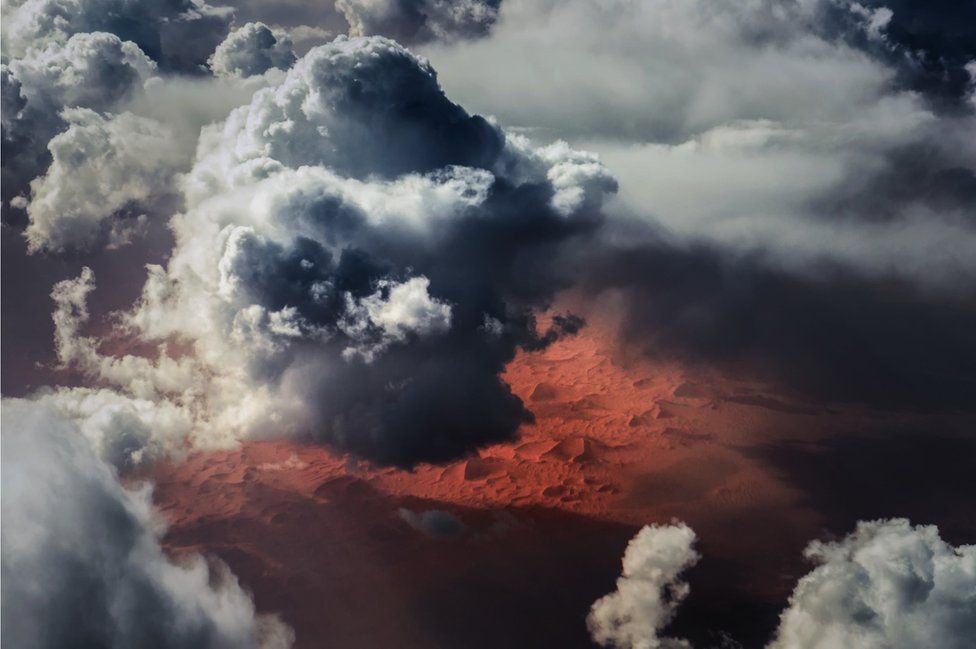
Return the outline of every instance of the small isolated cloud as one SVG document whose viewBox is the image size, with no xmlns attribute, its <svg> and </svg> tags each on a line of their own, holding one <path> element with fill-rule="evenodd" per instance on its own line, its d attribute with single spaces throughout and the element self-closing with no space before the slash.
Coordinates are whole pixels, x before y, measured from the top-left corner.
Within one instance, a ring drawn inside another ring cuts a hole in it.
<svg viewBox="0 0 976 649">
<path fill-rule="evenodd" d="M 260 22 L 250 22 L 230 32 L 227 37 L 217 48 L 209 60 L 212 71 L 219 76 L 246 77 L 262 74 L 272 68 L 286 70 L 295 63 L 296 58 L 289 33 L 285 30 L 272 28 Z"/>
<path fill-rule="evenodd" d="M 954 547 L 941 538 L 936 526 L 913 526 L 905 519 L 858 522 L 855 532 L 837 542 L 812 542 L 804 554 L 820 565 L 799 581 L 781 618 L 779 628 L 769 649 L 833 649 L 839 647 L 854 647 L 861 649 L 967 649 L 976 637 L 976 545 Z"/>
<path fill-rule="evenodd" d="M 464 530 L 464 525 L 457 517 L 449 512 L 438 510 L 431 510 L 416 512 L 407 508 L 398 508 L 398 516 L 414 529 L 428 536 L 436 538 L 444 538 L 456 536 Z"/>
<path fill-rule="evenodd" d="M 96 456 L 81 431 L 55 407 L 26 401 L 5 399 L 2 405 L 3 462 L 2 471 L 2 582 L 3 624 L 0 633 L 4 646 L 32 649 L 58 649 L 69 646 L 114 647 L 154 647 L 178 649 L 289 649 L 295 634 L 276 617 L 257 615 L 252 600 L 225 566 L 211 565 L 200 555 L 183 556 L 177 564 L 166 556 L 159 543 L 161 527 L 152 508 L 150 488 L 128 490 L 119 483 L 115 470 Z"/>
<path fill-rule="evenodd" d="M 658 634 L 673 618 L 678 607 L 690 591 L 688 584 L 680 579 L 680 574 L 699 560 L 700 556 L 693 548 L 696 538 L 694 531 L 683 523 L 676 522 L 670 525 L 646 525 L 629 543 L 623 558 L 623 572 L 617 583 L 617 590 L 594 603 L 586 620 L 593 640 L 603 646 L 621 649 L 671 649 L 690 648 L 690 644 L 685 640 L 662 637 Z"/>
</svg>

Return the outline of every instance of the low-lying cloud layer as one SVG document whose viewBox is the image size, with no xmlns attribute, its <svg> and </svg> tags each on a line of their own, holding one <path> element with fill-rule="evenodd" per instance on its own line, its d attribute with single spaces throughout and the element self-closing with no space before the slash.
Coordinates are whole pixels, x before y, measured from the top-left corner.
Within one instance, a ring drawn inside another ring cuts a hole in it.
<svg viewBox="0 0 976 649">
<path fill-rule="evenodd" d="M 27 401 L 3 400 L 2 512 L 3 624 L 1 636 L 4 645 L 35 649 L 53 649 L 68 646 L 133 647 L 289 649 L 294 633 L 275 617 L 256 615 L 251 599 L 223 565 L 210 565 L 200 556 L 181 556 L 177 563 L 164 554 L 158 541 L 163 528 L 152 507 L 149 487 L 132 490 L 122 487 L 113 468 L 98 458 L 74 423 L 52 407 Z"/>
<path fill-rule="evenodd" d="M 625 290 L 626 334 L 654 355 L 673 355 L 754 374 L 822 398 L 912 407 L 967 407 L 976 379 L 976 351 L 971 333 L 976 299 L 976 119 L 973 115 L 975 42 L 967 9 L 907 2 L 861 4 L 837 0 L 801 2 L 579 2 L 543 3 L 513 1 L 504 3 L 495 30 L 483 40 L 424 48 L 440 70 L 446 88 L 468 105 L 497 115 L 503 123 L 598 152 L 622 187 L 601 243 L 591 245 L 580 276 L 596 292 Z"/>
</svg>

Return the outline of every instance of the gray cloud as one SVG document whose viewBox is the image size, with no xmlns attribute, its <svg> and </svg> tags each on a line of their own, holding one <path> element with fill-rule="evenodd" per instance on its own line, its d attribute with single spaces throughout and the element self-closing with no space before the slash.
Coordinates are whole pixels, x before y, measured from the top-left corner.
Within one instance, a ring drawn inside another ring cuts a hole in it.
<svg viewBox="0 0 976 649">
<path fill-rule="evenodd" d="M 349 34 L 355 36 L 381 35 L 390 37 L 407 44 L 435 41 L 450 41 L 481 36 L 487 33 L 496 21 L 501 0 L 336 0 L 335 6 L 349 22 Z"/>
<path fill-rule="evenodd" d="M 679 3 L 656 0 L 645 2 L 536 2 L 514 0 L 502 5 L 498 23 L 486 39 L 446 44 L 434 43 L 422 49 L 438 68 L 446 88 L 466 105 L 496 116 L 509 125 L 543 129 L 563 137 L 615 137 L 638 142 L 653 141 L 679 143 L 708 130 L 738 120 L 767 120 L 788 124 L 827 119 L 849 121 L 863 114 L 890 85 L 894 72 L 857 49 L 818 33 L 821 9 L 829 0 L 806 2 L 711 2 L 700 0 Z"/>
<path fill-rule="evenodd" d="M 54 408 L 26 401 L 4 400 L 3 407 L 2 536 L 4 645 L 38 649 L 71 646 L 129 647 L 133 646 L 288 649 L 294 634 L 276 618 L 256 615 L 251 599 L 225 567 L 209 565 L 201 556 L 185 556 L 177 563 L 166 557 L 159 544 L 160 525 L 151 507 L 149 489 L 129 490 L 121 487 L 113 470 L 96 457 L 80 431 Z"/>
<path fill-rule="evenodd" d="M 186 153 L 180 149 L 170 130 L 163 124 L 127 113 L 105 117 L 89 109 L 74 108 L 63 111 L 60 116 L 69 126 L 47 144 L 53 160 L 46 173 L 32 181 L 30 201 L 26 207 L 30 222 L 25 231 L 30 251 L 62 252 L 67 249 L 86 249 L 102 243 L 115 246 L 127 243 L 132 232 L 145 227 L 147 211 L 167 206 L 165 198 L 175 191 L 174 178 L 177 171 L 188 162 Z"/>
<path fill-rule="evenodd" d="M 3 140 L 3 195 L 5 211 L 11 199 L 25 192 L 29 181 L 41 174 L 50 162 L 48 141 L 66 125 L 60 113 L 65 108 L 87 108 L 97 111 L 104 111 L 132 95 L 154 71 L 156 66 L 137 46 L 108 33 L 76 34 L 63 43 L 52 43 L 42 49 L 34 50 L 29 57 L 14 59 L 4 65 L 3 82 L 4 103 Z"/>
<path fill-rule="evenodd" d="M 503 5 L 497 27 L 482 41 L 430 45 L 423 50 L 437 66 L 447 90 L 466 104 L 544 137 L 563 136 L 578 146 L 597 151 L 619 179 L 626 208 L 685 237 L 711 241 L 739 251 L 759 252 L 799 272 L 811 272 L 824 257 L 873 276 L 894 276 L 941 289 L 975 283 L 976 236 L 970 186 L 976 163 L 976 124 L 971 109 L 943 110 L 940 95 L 918 91 L 901 77 L 917 53 L 905 40 L 892 55 L 891 33 L 902 9 L 910 16 L 913 10 L 900 4 L 887 24 L 879 8 L 826 0 L 809 2 L 688 2 L 534 3 L 515 0 Z"/>
<path fill-rule="evenodd" d="M 234 6 L 238 21 L 258 21 L 287 30 L 296 42 L 298 52 L 303 54 L 310 48 L 300 43 L 309 36 L 321 43 L 323 31 L 334 35 L 367 36 L 376 35 L 388 37 L 408 45 L 440 40 L 448 42 L 481 37 L 490 32 L 497 18 L 501 0 L 339 0 L 335 2 L 317 2 L 313 0 L 285 0 L 269 3 L 258 0 L 229 0 L 225 3 Z"/>
<path fill-rule="evenodd" d="M 202 71 L 208 57 L 227 32 L 232 15 L 230 9 L 211 6 L 200 0 L 167 0 L 160 2 L 153 0 L 25 0 L 4 2 L 4 22 L 3 35 L 5 56 L 23 58 L 29 51 L 53 43 L 63 43 L 76 34 L 103 32 L 114 34 L 124 41 L 132 42 L 165 70 L 192 72 Z"/>
<path fill-rule="evenodd" d="M 209 60 L 211 68 L 216 75 L 245 77 L 262 74 L 272 68 L 287 70 L 296 60 L 290 35 L 284 30 L 271 28 L 260 22 L 249 22 L 231 31 L 225 40 L 219 44 Z"/>
<path fill-rule="evenodd" d="M 534 2 L 506 1 L 491 35 L 478 41 L 424 47 L 453 96 L 537 137 L 560 136 L 597 153 L 620 182 L 620 199 L 607 208 L 613 216 L 582 255 L 589 260 L 577 276 L 595 292 L 624 292 L 627 336 L 651 354 L 707 363 L 797 387 L 819 398 L 932 407 L 965 407 L 976 376 L 972 303 L 976 287 L 976 218 L 974 197 L 976 119 L 970 106 L 946 107 L 947 89 L 920 90 L 917 63 L 922 54 L 897 27 L 928 11 L 898 3 L 889 13 L 875 3 L 830 2 Z"/>
</svg>

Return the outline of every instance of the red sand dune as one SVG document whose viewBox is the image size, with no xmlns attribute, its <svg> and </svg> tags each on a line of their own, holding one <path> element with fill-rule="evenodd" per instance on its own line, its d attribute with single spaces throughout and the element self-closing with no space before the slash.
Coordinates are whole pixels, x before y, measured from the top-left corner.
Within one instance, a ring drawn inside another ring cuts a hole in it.
<svg viewBox="0 0 976 649">
<path fill-rule="evenodd" d="M 577 337 L 558 342 L 543 352 L 518 355 L 504 377 L 537 417 L 514 443 L 496 445 L 445 466 L 422 465 L 411 471 L 374 467 L 316 446 L 283 441 L 249 442 L 232 451 L 195 454 L 179 464 L 164 464 L 152 470 L 157 503 L 170 522 L 167 543 L 171 550 L 202 549 L 224 558 L 254 592 L 260 609 L 279 611 L 297 630 L 299 647 L 588 646 L 583 621 L 588 603 L 611 588 L 624 544 L 637 526 L 679 518 L 694 526 L 701 539 L 703 578 L 694 579 L 685 624 L 694 625 L 694 615 L 743 636 L 767 632 L 744 627 L 738 621 L 750 607 L 768 628 L 799 575 L 806 571 L 799 552 L 809 539 L 822 535 L 827 520 L 781 470 L 753 450 L 776 443 L 810 447 L 838 425 L 856 429 L 869 417 L 852 412 L 820 412 L 762 389 L 669 364 L 622 357 L 608 326 L 597 321 Z M 398 510 L 443 510 L 455 515 L 464 528 L 449 538 L 429 536 L 411 526 Z"/>
</svg>

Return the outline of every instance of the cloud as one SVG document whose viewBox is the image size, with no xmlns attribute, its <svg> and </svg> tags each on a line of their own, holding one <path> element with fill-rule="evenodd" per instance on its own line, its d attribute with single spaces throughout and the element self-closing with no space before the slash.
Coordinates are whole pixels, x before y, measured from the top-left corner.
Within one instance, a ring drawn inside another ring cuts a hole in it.
<svg viewBox="0 0 976 649">
<path fill-rule="evenodd" d="M 907 407 L 966 407 L 976 373 L 972 304 L 976 290 L 976 137 L 976 117 L 948 86 L 933 87 L 921 66 L 920 34 L 925 23 L 959 21 L 968 9 L 950 10 L 951 19 L 901 2 L 886 13 L 880 3 L 813 2 L 523 2 L 512 0 L 503 4 L 497 25 L 484 40 L 424 46 L 451 95 L 537 138 L 564 137 L 575 147 L 595 151 L 621 184 L 618 200 L 606 208 L 611 217 L 582 253 L 579 282 L 598 294 L 624 296 L 625 334 L 649 353 L 709 364 L 803 390 L 808 396 Z M 951 37 L 926 42 L 955 52 Z"/>
<path fill-rule="evenodd" d="M 497 28 L 485 39 L 423 48 L 439 70 L 446 89 L 466 104 L 543 137 L 561 137 L 582 148 L 596 151 L 619 179 L 627 209 L 678 234 L 749 252 L 761 251 L 776 262 L 811 273 L 822 258 L 831 258 L 862 273 L 892 275 L 930 286 L 973 285 L 976 231 L 970 193 L 976 164 L 976 121 L 970 109 L 945 109 L 942 91 L 921 91 L 905 76 L 921 53 L 905 33 L 895 42 L 889 32 L 927 11 L 899 5 L 885 28 L 871 17 L 885 15 L 880 7 L 822 0 L 807 2 L 587 2 L 533 3 L 514 0 L 503 5 Z M 968 10 L 948 12 L 959 23 Z"/>
<path fill-rule="evenodd" d="M 769 649 L 810 649 L 845 646 L 864 648 L 906 649 L 923 646 L 935 649 L 961 649 L 970 645 L 976 629 L 976 546 L 952 546 L 941 538 L 936 526 L 913 526 L 905 518 L 860 522 L 852 534 L 837 542 L 812 542 L 804 554 L 820 565 L 799 581 Z"/>
<path fill-rule="evenodd" d="M 490 441 L 510 438 L 531 415 L 498 375 L 519 346 L 538 349 L 581 327 L 578 317 L 556 317 L 548 331 L 537 330 L 535 316 L 564 284 L 557 252 L 598 225 L 602 201 L 617 185 L 595 157 L 559 144 L 538 149 L 446 99 L 429 65 L 386 38 L 342 39 L 306 54 L 277 85 L 256 92 L 250 104 L 234 110 L 225 122 L 204 129 L 196 162 L 184 181 L 187 210 L 171 221 L 177 244 L 166 267 L 152 266 L 140 301 L 123 317 L 127 333 L 160 349 L 156 357 L 101 355 L 99 339 L 82 335 L 94 278 L 88 271 L 54 290 L 59 358 L 102 384 L 139 399 L 166 399 L 194 413 L 194 440 L 203 444 L 257 434 L 311 435 L 340 449 L 383 463 L 408 464 L 453 458 Z M 181 340 L 191 353 L 171 354 L 167 342 Z"/>
<path fill-rule="evenodd" d="M 208 129 L 201 137 L 200 158 L 191 177 L 191 188 L 209 192 L 246 170 L 253 177 L 273 171 L 272 164 L 293 168 L 303 165 L 320 165 L 357 178 L 376 173 L 389 177 L 411 172 L 429 172 L 452 164 L 489 169 L 501 153 L 503 135 L 482 117 L 471 115 L 446 98 L 430 65 L 388 39 L 347 39 L 342 37 L 302 58 L 278 87 L 257 93 L 249 106 L 234 110 L 220 129 Z"/>
<path fill-rule="evenodd" d="M 74 366 L 93 379 L 124 386 L 129 393 L 137 398 L 157 400 L 165 394 L 178 395 L 190 400 L 199 388 L 199 371 L 193 359 L 173 359 L 168 355 L 165 343 L 159 346 L 159 359 L 154 362 L 151 358 L 132 355 L 117 357 L 99 353 L 99 339 L 82 335 L 81 330 L 88 320 L 87 296 L 95 289 L 95 276 L 89 267 L 83 267 L 81 274 L 76 278 L 59 281 L 52 289 L 51 296 L 55 303 L 55 309 L 52 315 L 55 327 L 55 348 L 62 367 Z"/>
<path fill-rule="evenodd" d="M 101 32 L 113 34 L 123 41 L 131 42 L 167 71 L 201 72 L 207 58 L 226 33 L 233 13 L 227 8 L 211 6 L 200 0 L 176 0 L 165 2 L 149 0 L 26 0 L 21 2 L 4 2 L 4 55 L 25 59 L 30 51 L 54 43 L 63 43 L 78 34 Z"/>
<path fill-rule="evenodd" d="M 187 441 L 192 438 L 192 419 L 186 410 L 169 401 L 143 399 L 126 396 L 113 389 L 69 388 L 45 389 L 31 397 L 31 402 L 39 409 L 58 413 L 65 419 L 70 421 L 87 440 L 96 456 L 120 470 L 147 465 L 164 458 L 179 458 L 185 450 Z"/>
<path fill-rule="evenodd" d="M 179 0 L 167 3 L 111 0 L 30 0 L 3 4 L 3 223 L 20 228 L 29 220 L 30 182 L 42 175 L 52 162 L 49 140 L 73 126 L 63 116 L 78 108 L 88 108 L 113 125 L 109 130 L 137 124 L 132 117 L 112 119 L 125 111 L 160 123 L 158 129 L 150 129 L 145 121 L 137 127 L 130 146 L 121 132 L 96 150 L 91 161 L 67 160 L 68 143 L 80 144 L 80 135 L 92 131 L 94 116 L 87 120 L 89 129 L 76 128 L 56 143 L 64 155 L 57 166 L 81 170 L 89 181 L 109 170 L 111 151 L 119 152 L 120 160 L 142 145 L 153 144 L 155 151 L 139 150 L 138 179 L 113 197 L 120 200 L 127 191 L 137 191 L 140 199 L 152 198 L 152 211 L 169 212 L 178 209 L 169 186 L 176 156 L 182 168 L 190 163 L 201 124 L 224 118 L 231 108 L 247 100 L 256 88 L 274 78 L 252 81 L 237 79 L 205 82 L 206 62 L 226 32 L 232 13 L 194 0 Z M 92 200 L 74 205 L 67 193 L 56 199 L 53 178 L 46 189 L 48 197 L 34 208 L 43 223 L 32 236 L 31 247 L 61 254 L 66 248 L 91 249 L 115 237 L 116 243 L 127 238 L 134 218 L 112 219 L 103 214 L 94 214 Z M 164 141 L 147 142 L 148 131 L 170 130 Z M 105 184 L 92 197 L 113 199 L 111 184 Z M 149 181 L 158 186 L 155 196 L 147 198 L 145 188 L 133 190 Z M 48 235 L 82 239 L 43 242 Z M 68 214 L 64 219 L 48 210 L 43 203 Z M 173 94 L 182 94 L 182 103 L 172 104 Z M 142 199 L 137 209 L 150 208 Z M 185 91 L 193 86 L 192 99 Z"/>
<path fill-rule="evenodd" d="M 449 91 L 468 105 L 497 116 L 506 124 L 545 129 L 562 137 L 613 136 L 634 141 L 681 142 L 694 135 L 736 120 L 768 120 L 787 123 L 826 119 L 849 121 L 862 113 L 890 85 L 894 72 L 853 46 L 821 34 L 821 8 L 830 2 L 673 2 L 668 0 L 591 2 L 533 2 L 513 0 L 502 5 L 498 23 L 486 39 L 428 46 L 422 49 L 437 66 Z"/>
<path fill-rule="evenodd" d="M 231 31 L 225 40 L 219 44 L 209 60 L 210 66 L 215 74 L 223 76 L 236 76 L 245 77 L 262 74 L 272 68 L 287 70 L 296 60 L 290 35 L 281 29 L 273 29 L 260 22 L 249 22 Z"/>
<path fill-rule="evenodd" d="M 798 581 L 768 649 L 832 649 L 836 647 L 855 647 L 859 649 L 910 649 L 923 646 L 935 649 L 961 649 L 970 645 L 976 625 L 976 545 L 953 546 L 942 539 L 936 526 L 912 525 L 906 518 L 859 521 L 854 531 L 837 542 L 812 541 L 806 548 L 805 556 L 819 565 Z M 696 540 L 694 532 L 681 522 L 666 526 L 645 526 L 630 542 L 623 558 L 623 575 L 617 580 L 617 590 L 594 603 L 586 622 L 596 643 L 621 649 L 690 648 L 688 641 L 659 637 L 659 633 L 672 619 L 690 589 L 678 576 L 701 558 L 692 548 Z M 738 646 L 732 638 L 724 637 L 723 645 Z"/>
<path fill-rule="evenodd" d="M 335 5 L 349 23 L 349 35 L 356 36 L 383 35 L 407 44 L 418 43 L 436 40 L 445 41 L 482 36 L 488 32 L 496 20 L 501 0 L 337 0 Z"/>
<path fill-rule="evenodd" d="M 970 3 L 960 3 L 949 0 L 938 0 L 922 3 L 909 0 L 865 0 L 865 2 L 847 4 L 848 10 L 865 17 L 869 35 L 877 45 L 874 49 L 874 53 L 898 68 L 898 82 L 910 89 L 924 93 L 947 110 L 954 110 L 965 100 L 967 84 L 965 65 L 976 57 L 976 8 Z"/>
<path fill-rule="evenodd" d="M 302 41 L 318 40 L 317 44 L 323 42 L 322 34 L 360 36 L 385 36 L 407 45 L 439 40 L 450 41 L 482 37 L 490 31 L 497 17 L 502 0 L 345 0 L 323 3 L 312 0 L 280 0 L 271 4 L 260 0 L 229 0 L 226 4 L 233 5 L 237 21 L 260 21 L 290 32 L 300 54 L 304 54 L 310 47 L 302 47 Z"/>
<path fill-rule="evenodd" d="M 274 616 L 257 615 L 250 597 L 222 564 L 211 565 L 199 555 L 182 556 L 177 563 L 165 556 L 159 544 L 160 524 L 152 509 L 148 487 L 132 490 L 121 487 L 114 470 L 99 460 L 75 425 L 51 406 L 19 400 L 4 400 L 3 407 L 2 536 L 4 644 L 38 649 L 71 645 L 118 647 L 134 646 L 285 649 L 291 646 L 294 633 Z"/>
<path fill-rule="evenodd" d="M 3 66 L 4 117 L 3 126 L 3 196 L 5 209 L 11 199 L 26 192 L 28 183 L 46 169 L 51 160 L 47 146 L 50 139 L 67 125 L 61 115 L 63 108 L 87 108 L 101 112 L 130 97 L 155 70 L 156 66 L 137 46 L 108 33 L 76 34 L 63 43 L 52 43 L 42 49 L 33 50 L 30 56 L 12 60 Z"/>
<path fill-rule="evenodd" d="M 687 641 L 659 636 L 659 632 L 672 620 L 679 605 L 689 593 L 689 585 L 680 579 L 680 574 L 699 560 L 700 556 L 693 548 L 696 538 L 695 533 L 684 522 L 664 526 L 646 525 L 629 543 L 623 558 L 623 574 L 617 581 L 617 590 L 594 603 L 587 618 L 587 625 L 593 640 L 602 646 L 610 646 L 622 649 L 675 649 L 691 647 Z"/>
<path fill-rule="evenodd" d="M 777 387 L 798 390 L 807 397 L 828 402 L 862 403 L 894 409 L 972 410 L 971 390 L 976 371 L 976 343 L 970 333 L 976 325 L 972 287 L 960 287 L 948 293 L 919 288 L 904 280 L 866 276 L 824 259 L 809 272 L 797 273 L 758 253 L 743 254 L 702 243 L 685 243 L 665 237 L 641 239 L 639 235 L 610 243 L 585 258 L 582 284 L 590 294 L 619 296 L 623 315 L 622 332 L 624 339 L 654 358 L 677 358 L 764 380 Z"/>
<path fill-rule="evenodd" d="M 62 252 L 67 249 L 86 249 L 102 243 L 114 246 L 126 244 L 132 232 L 144 227 L 148 212 L 167 203 L 162 198 L 175 192 L 175 174 L 188 161 L 167 127 L 155 121 L 126 113 L 105 117 L 88 109 L 75 108 L 63 110 L 61 117 L 68 125 L 67 129 L 54 137 L 47 145 L 53 160 L 46 174 L 31 181 L 31 200 L 26 207 L 30 222 L 25 232 L 30 251 Z"/>
<path fill-rule="evenodd" d="M 447 333 L 451 326 L 451 305 L 432 298 L 428 292 L 429 280 L 421 275 L 398 284 L 383 279 L 377 282 L 377 291 L 371 295 L 356 299 L 347 293 L 345 313 L 339 327 L 349 338 L 358 343 L 343 350 L 343 356 L 350 359 L 358 356 L 369 363 L 395 343 L 404 343 L 410 335 L 427 336 Z"/>
</svg>

